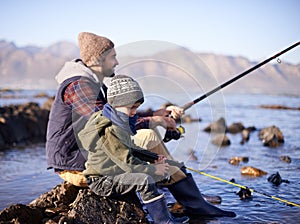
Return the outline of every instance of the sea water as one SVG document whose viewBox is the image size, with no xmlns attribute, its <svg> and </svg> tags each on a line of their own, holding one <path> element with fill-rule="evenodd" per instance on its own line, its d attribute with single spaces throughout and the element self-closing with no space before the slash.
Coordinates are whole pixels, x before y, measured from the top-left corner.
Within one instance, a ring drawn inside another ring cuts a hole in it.
<svg viewBox="0 0 300 224">
<path fill-rule="evenodd" d="M 222 100 L 204 100 L 186 111 L 191 117 L 196 119 L 200 118 L 201 122 L 181 123 L 187 133 L 177 141 L 173 140 L 165 144 L 177 160 L 185 161 L 186 166 L 228 181 L 234 179 L 236 183 L 255 190 L 250 199 L 242 200 L 236 194 L 240 188 L 196 172 L 191 171 L 198 186 L 202 193 L 221 196 L 223 202 L 217 206 L 223 209 L 233 211 L 238 215 L 234 218 L 218 218 L 199 220 L 200 223 L 300 223 L 300 207 L 287 205 L 279 200 L 272 198 L 272 196 L 300 205 L 300 138 L 300 110 L 274 110 L 260 108 L 260 105 L 270 105 L 277 104 L 295 108 L 300 106 L 300 98 L 292 96 L 277 96 L 257 94 L 228 94 L 222 96 Z M 46 170 L 45 144 L 41 143 L 21 149 L 15 148 L 0 151 L 0 211 L 12 204 L 20 203 L 27 204 L 43 193 L 48 191 L 58 184 L 62 183 L 61 179 L 50 170 Z M 255 126 L 256 131 L 251 132 L 249 141 L 244 144 L 239 144 L 242 138 L 240 134 L 226 134 L 232 143 L 225 147 L 218 147 L 211 144 L 212 136 L 202 130 L 209 124 L 220 117 L 224 117 L 228 125 L 237 122 L 242 122 L 245 127 Z M 273 125 L 277 126 L 284 135 L 285 143 L 276 148 L 264 147 L 258 136 L 259 130 Z M 260 177 L 241 176 L 240 170 L 242 166 L 253 166 L 269 173 Z M 278 171 L 282 178 L 290 181 L 276 186 L 267 181 L 268 176 Z M 147 98 L 143 109 L 166 103 L 163 98 Z M 235 156 L 249 157 L 249 161 L 235 166 L 228 163 L 228 159 Z M 182 105 L 195 98 L 186 99 L 176 95 L 177 104 Z M 279 157 L 284 155 L 291 157 L 291 163 L 282 162 Z M 193 150 L 197 160 L 191 160 L 187 154 L 188 150 Z M 0 100 L 2 106 L 7 103 Z M 42 103 L 40 99 L 36 99 L 38 103 Z M 19 102 L 26 102 L 26 98 Z M 29 101 L 35 101 L 32 97 Z M 162 135 L 164 130 L 160 130 Z"/>
</svg>

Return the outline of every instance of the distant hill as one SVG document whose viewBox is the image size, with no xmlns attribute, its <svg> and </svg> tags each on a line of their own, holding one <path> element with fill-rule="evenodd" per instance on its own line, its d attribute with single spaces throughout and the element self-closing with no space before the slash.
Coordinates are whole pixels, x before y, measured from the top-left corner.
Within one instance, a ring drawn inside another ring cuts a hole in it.
<svg viewBox="0 0 300 224">
<path fill-rule="evenodd" d="M 57 85 L 54 79 L 55 75 L 60 69 L 66 60 L 70 60 L 79 56 L 79 51 L 76 45 L 66 42 L 61 42 L 50 46 L 46 48 L 40 48 L 33 46 L 29 46 L 20 48 L 16 47 L 14 43 L 1 40 L 0 43 L 0 75 L 1 79 L 0 88 L 24 89 L 55 89 Z"/>
<path fill-rule="evenodd" d="M 79 51 L 77 45 L 67 42 L 60 42 L 52 45 L 46 48 L 41 48 L 33 46 L 21 47 L 16 47 L 14 43 L 0 40 L 0 77 L 1 79 L 0 88 L 19 89 L 55 89 L 57 84 L 54 78 L 57 73 L 66 61 L 79 57 Z M 281 64 L 269 63 L 256 70 L 247 76 L 226 88 L 224 92 L 251 93 L 287 94 L 300 96 L 299 84 L 300 82 L 300 64 L 294 65 L 282 62 Z M 185 74 L 189 73 L 184 68 L 187 67 L 193 72 L 192 76 L 204 75 L 197 80 L 205 81 L 209 78 L 197 70 L 200 62 L 190 57 L 170 50 L 159 54 L 169 57 L 176 58 L 175 65 L 168 65 L 154 62 L 140 63 L 122 68 L 122 59 L 120 59 L 120 72 L 124 72 L 138 76 L 153 75 L 161 75 L 162 78 L 170 80 L 178 85 L 187 91 L 199 91 L 190 73 L 188 78 Z M 226 81 L 258 63 L 249 61 L 246 57 L 236 57 L 206 53 L 196 53 L 199 58 L 211 76 L 215 77 L 216 81 L 220 84 Z M 147 85 L 153 88 L 162 88 L 156 80 L 154 83 L 148 82 Z M 205 87 L 209 89 L 217 85 L 214 83 Z M 181 67 L 176 67 L 177 59 Z M 131 58 L 132 62 L 137 59 Z"/>
</svg>

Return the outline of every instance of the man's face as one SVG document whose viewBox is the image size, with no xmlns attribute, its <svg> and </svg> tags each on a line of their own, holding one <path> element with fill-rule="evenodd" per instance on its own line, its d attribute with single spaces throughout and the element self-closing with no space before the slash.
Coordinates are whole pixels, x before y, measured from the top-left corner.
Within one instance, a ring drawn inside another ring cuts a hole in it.
<svg viewBox="0 0 300 224">
<path fill-rule="evenodd" d="M 111 49 L 105 57 L 99 59 L 97 64 L 90 66 L 90 67 L 96 75 L 97 73 L 98 79 L 99 77 L 101 82 L 104 77 L 110 77 L 114 72 L 115 67 L 119 64 L 116 58 L 116 53 L 114 48 L 112 49 Z"/>
<path fill-rule="evenodd" d="M 119 63 L 117 59 L 116 58 L 116 53 L 114 47 L 113 50 L 112 48 L 108 54 L 107 54 L 102 63 L 102 72 L 105 78 L 106 77 L 110 77 L 114 72 L 115 68 Z"/>
</svg>

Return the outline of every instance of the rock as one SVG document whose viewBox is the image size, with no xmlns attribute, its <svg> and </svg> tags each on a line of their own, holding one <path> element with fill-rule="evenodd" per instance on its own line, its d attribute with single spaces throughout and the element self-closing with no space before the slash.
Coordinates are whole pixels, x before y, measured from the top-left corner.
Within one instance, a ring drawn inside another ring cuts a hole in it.
<svg viewBox="0 0 300 224">
<path fill-rule="evenodd" d="M 236 122 L 238 123 L 234 123 L 227 127 L 227 131 L 232 134 L 240 133 L 241 132 L 245 129 L 244 125 L 240 122 Z"/>
<path fill-rule="evenodd" d="M 287 180 L 283 180 L 280 175 L 279 172 L 276 172 L 276 174 L 273 174 L 269 176 L 267 180 L 277 186 L 279 186 L 282 182 L 289 183 L 289 181 Z"/>
<path fill-rule="evenodd" d="M 44 109 L 40 108 L 37 103 L 27 103 L 19 105 L 13 105 L 2 107 L 0 107 L 0 144 L 1 148 L 9 148 L 15 146 L 40 142 L 45 142 L 47 125 L 49 113 L 49 110 Z"/>
<path fill-rule="evenodd" d="M 43 218 L 42 212 L 43 211 L 38 208 L 36 208 L 21 204 L 14 204 L 16 205 L 12 205 L 0 212 L 0 223 L 13 223 L 18 224 L 16 223 L 25 224 L 40 224 Z"/>
<path fill-rule="evenodd" d="M 219 196 L 213 195 L 208 195 L 202 194 L 203 198 L 208 202 L 214 204 L 221 204 L 222 200 L 223 199 Z"/>
<path fill-rule="evenodd" d="M 221 118 L 214 122 L 213 122 L 205 128 L 204 129 L 205 132 L 220 133 L 225 133 L 226 129 L 226 123 L 225 119 L 221 117 Z"/>
<path fill-rule="evenodd" d="M 254 127 L 249 127 L 244 129 L 243 129 L 241 133 L 242 137 L 242 139 L 240 143 L 240 144 L 244 144 L 244 143 L 249 141 L 250 135 L 251 132 L 257 129 Z"/>
<path fill-rule="evenodd" d="M 66 223 L 70 224 L 81 223 L 148 223 L 147 219 L 138 198 L 135 194 L 126 195 L 119 198 L 111 198 L 101 197 L 95 194 L 89 188 L 80 188 L 65 182 L 56 186 L 50 191 L 43 194 L 28 205 L 14 205 L 7 208 L 0 212 L 0 223 L 19 223 L 26 224 L 45 223 L 49 224 Z"/>
<path fill-rule="evenodd" d="M 192 118 L 191 115 L 187 114 L 186 114 L 182 116 L 180 120 L 180 123 L 188 123 L 197 122 L 201 122 L 202 119 L 200 118 L 196 119 L 198 118 Z"/>
<path fill-rule="evenodd" d="M 233 157 L 229 159 L 229 164 L 235 165 L 239 165 L 240 162 L 248 162 L 249 161 L 249 157 Z"/>
<path fill-rule="evenodd" d="M 139 201 L 136 195 L 131 195 L 123 196 L 121 201 L 114 199 L 104 197 L 100 197 L 91 192 L 88 188 L 80 191 L 72 205 L 72 209 L 68 212 L 68 219 L 74 223 L 148 223 Z"/>
<path fill-rule="evenodd" d="M 300 110 L 300 107 L 290 107 L 282 105 L 261 105 L 260 108 L 269 109 L 284 110 Z"/>
<path fill-rule="evenodd" d="M 235 194 L 239 195 L 240 199 L 242 200 L 247 199 L 252 197 L 250 189 L 248 187 L 244 188 L 241 188 L 240 191 Z"/>
<path fill-rule="evenodd" d="M 291 158 L 288 156 L 280 156 L 280 160 L 283 161 L 287 163 L 291 163 Z"/>
<path fill-rule="evenodd" d="M 224 134 L 218 134 L 214 135 L 214 136 L 211 141 L 212 143 L 213 144 L 219 146 L 227 146 L 231 144 L 231 143 L 228 137 Z"/>
<path fill-rule="evenodd" d="M 241 174 L 243 175 L 247 175 L 255 177 L 262 176 L 267 174 L 268 173 L 264 171 L 254 167 L 250 166 L 245 166 L 241 168 Z"/>
<path fill-rule="evenodd" d="M 273 125 L 273 126 L 268 127 L 261 130 L 259 134 L 259 137 L 262 141 L 264 146 L 275 147 L 276 147 L 284 143 L 284 137 L 280 129 L 277 127 Z"/>
</svg>

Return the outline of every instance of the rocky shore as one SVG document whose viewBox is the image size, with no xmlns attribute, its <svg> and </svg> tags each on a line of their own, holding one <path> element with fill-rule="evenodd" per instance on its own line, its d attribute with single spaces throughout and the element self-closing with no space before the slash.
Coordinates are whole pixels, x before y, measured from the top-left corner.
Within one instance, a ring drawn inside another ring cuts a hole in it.
<svg viewBox="0 0 300 224">
<path fill-rule="evenodd" d="M 3 106 L 5 107 L 0 107 L 0 150 L 9 148 L 13 147 L 20 147 L 34 143 L 39 142 L 44 142 L 46 138 L 46 130 L 48 118 L 51 107 L 53 100 L 51 96 L 41 107 L 36 103 L 31 102 L 26 104 Z"/>
<path fill-rule="evenodd" d="M 44 223 L 50 224 L 59 223 L 63 224 L 82 223 L 149 223 L 146 213 L 142 208 L 136 195 L 130 195 L 120 198 L 111 198 L 99 197 L 86 188 L 81 188 L 65 183 L 56 186 L 50 191 L 45 193 L 27 205 L 21 204 L 12 205 L 8 207 L 0 212 L 0 224 L 16 223 L 29 223 L 27 224 Z M 53 100 L 50 96 L 47 101 L 40 107 L 37 103 L 30 103 L 0 107 L 0 149 L 6 149 L 12 147 L 22 147 L 37 142 L 45 142 L 47 122 Z M 244 127 L 241 121 L 227 126 L 226 122 L 223 117 L 209 125 L 203 131 L 212 133 L 215 137 L 213 138 L 212 143 L 220 146 L 226 146 L 230 145 L 230 140 L 227 134 L 241 134 L 241 144 L 245 144 L 249 139 L 251 133 L 257 129 L 254 127 Z M 276 147 L 284 143 L 284 138 L 282 133 L 277 126 L 271 126 L 259 130 L 258 137 L 264 146 L 272 147 Z M 241 169 L 241 174 L 257 176 L 264 171 L 248 166 Z M 248 158 L 243 158 L 235 157 L 229 160 L 229 164 L 236 165 L 242 162 L 248 162 Z"/>
</svg>

